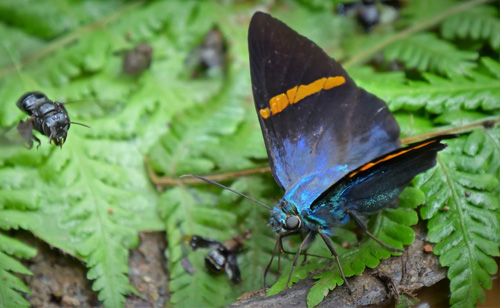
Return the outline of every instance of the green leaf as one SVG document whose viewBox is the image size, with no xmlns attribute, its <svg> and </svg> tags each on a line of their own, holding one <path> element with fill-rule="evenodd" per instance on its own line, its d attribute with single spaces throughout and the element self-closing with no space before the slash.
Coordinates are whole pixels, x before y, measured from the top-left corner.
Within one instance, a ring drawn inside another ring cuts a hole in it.
<svg viewBox="0 0 500 308">
<path fill-rule="evenodd" d="M 142 164 L 140 155 L 126 143 L 82 139 L 77 135 L 73 135 L 64 146 L 64 151 L 54 152 L 40 170 L 40 174 L 48 184 L 45 188 L 42 210 L 38 213 L 40 217 L 46 217 L 44 221 L 52 221 L 52 227 L 45 226 L 43 222 L 30 226 L 31 230 L 50 243 L 67 251 L 83 257 L 90 269 L 86 277 L 94 280 L 93 289 L 99 292 L 99 298 L 108 307 L 117 307 L 122 305 L 130 288 L 127 276 L 128 249 L 135 247 L 138 240 L 136 232 L 146 222 L 143 215 L 137 217 L 136 213 L 154 210 L 149 204 L 154 204 L 154 198 L 142 196 L 148 189 L 145 182 L 145 175 L 137 170 Z M 67 189 L 63 192 L 55 193 L 63 185 Z M 154 220 L 147 221 L 150 225 Z M 123 167 L 128 166 L 127 172 Z"/>
<path fill-rule="evenodd" d="M 167 188 L 161 199 L 150 183 L 144 165 L 144 156 L 149 155 L 155 170 L 173 178 L 185 173 L 226 173 L 222 183 L 272 205 L 283 195 L 269 174 L 233 179 L 226 176 L 265 165 L 266 154 L 254 108 L 249 76 L 247 39 L 248 23 L 254 11 L 270 8 L 271 13 L 317 43 L 338 60 L 348 59 L 349 72 L 359 85 L 387 100 L 400 126 L 404 137 L 433 131 L 438 125 L 455 126 L 478 120 L 498 118 L 500 69 L 496 35 L 497 12 L 482 5 L 486 0 L 456 1 L 413 0 L 403 7 L 398 21 L 379 25 L 369 34 L 359 32 L 355 19 L 334 14 L 331 3 L 292 2 L 285 4 L 228 3 L 224 6 L 208 1 L 69 1 L 45 8 L 33 0 L 0 4 L 0 213 L 0 228 L 7 230 L 24 228 L 48 244 L 80 259 L 89 267 L 88 275 L 105 306 L 122 306 L 126 295 L 131 289 L 127 276 L 128 250 L 137 244 L 137 232 L 141 230 L 167 230 L 171 305 L 227 305 L 244 292 L 260 288 L 264 269 L 270 260 L 276 237 L 266 225 L 270 215 L 267 210 L 227 191 L 211 186 Z M 471 206 L 487 205 L 499 225 L 500 216 L 493 206 L 499 195 L 491 176 L 500 178 L 499 146 L 500 134 L 497 129 L 484 130 L 484 142 L 469 142 L 449 163 L 451 167 L 466 165 L 473 171 L 456 171 L 456 187 L 468 187 Z M 66 145 L 59 149 L 47 144 L 47 138 L 35 132 L 43 144 L 38 150 L 25 150 L 16 130 L 17 123 L 29 117 L 16 107 L 16 102 L 24 92 L 42 90 L 51 99 L 65 102 L 71 120 L 89 125 L 91 129 L 72 124 Z M 251 237 L 238 257 L 243 279 L 241 287 L 232 285 L 224 275 L 216 277 L 207 274 L 202 261 L 208 251 L 191 251 L 182 238 L 195 232 L 221 241 L 250 230 Z M 218 27 L 227 41 L 228 73 L 193 79 L 185 63 L 208 31 Z M 372 220 L 372 230 L 387 230 L 379 235 L 396 246 L 412 240 L 408 227 L 416 215 L 387 211 Z M 313 259 L 309 265 L 297 268 L 293 281 L 332 266 L 332 273 L 322 273 L 310 295 L 310 303 L 318 303 L 329 290 L 341 283 L 335 264 Z M 389 253 L 367 240 L 351 251 L 346 251 L 338 245 L 346 268 L 354 274 L 376 264 Z M 139 42 L 148 42 L 154 49 L 151 67 L 139 76 L 127 76 L 122 69 L 122 51 L 134 48 Z M 0 266 L 17 262 L 14 258 L 29 257 L 31 250 L 0 236 L 0 253 L 7 256 Z M 494 252 L 489 239 L 474 235 L 470 239 L 488 257 L 478 256 L 480 265 L 477 272 L 493 272 L 488 262 Z M 399 44 L 401 49 L 415 54 L 398 53 L 396 58 L 419 70 L 401 71 L 398 65 L 389 66 L 377 55 L 388 54 Z M 414 208 L 421 204 L 424 188 L 407 189 L 401 196 L 402 207 Z M 23 285 L 8 278 L 9 285 L 0 283 L 1 298 L 22 298 Z M 347 229 L 337 229 L 334 241 L 357 245 L 355 233 Z M 449 205 L 427 203 L 434 216 L 439 216 Z M 193 265 L 196 273 L 191 277 L 181 266 L 186 257 Z M 316 241 L 310 250 L 329 255 L 321 241 Z M 271 267 L 267 283 L 274 281 L 277 267 L 276 261 Z M 297 238 L 285 243 L 292 252 L 298 247 Z M 13 276 L 26 270 L 17 267 L 3 272 Z M 455 14 L 465 21 L 452 30 Z M 372 59 L 371 68 L 352 65 Z M 491 155 L 474 155 L 492 147 Z M 351 255 L 361 258 L 359 262 L 349 261 Z M 485 10 L 483 23 L 479 17 L 481 10 Z M 465 280 L 475 278 L 464 271 Z M 27 305 L 16 299 L 14 306 Z M 451 55 L 443 58 L 442 49 Z M 280 282 L 287 278 L 285 270 Z M 437 30 L 444 36 L 437 39 Z M 481 58 L 474 58 L 476 50 Z"/>
<path fill-rule="evenodd" d="M 117 8 L 121 3 L 118 1 L 111 1 L 107 2 L 93 1 L 84 3 L 74 4 L 69 6 L 61 3 L 49 6 L 45 6 L 39 2 L 31 0 L 24 0 L 16 3 L 8 2 L 2 2 L 0 6 L 0 18 L 18 27 L 22 27 L 25 32 L 30 33 L 43 38 L 51 38 L 68 30 L 73 29 L 80 25 L 94 20 L 103 15 L 108 14 Z"/>
<path fill-rule="evenodd" d="M 237 84 L 243 82 L 249 82 L 247 72 L 239 71 L 230 77 L 231 82 L 226 84 L 219 94 L 211 99 L 207 104 L 195 107 L 178 116 L 171 124 L 170 131 L 161 138 L 159 143 L 152 147 L 149 155 L 152 166 L 157 170 L 168 176 L 181 175 L 187 173 L 208 173 L 216 167 L 210 157 L 213 157 L 212 149 L 220 145 L 220 137 L 234 134 L 239 124 L 244 118 L 244 110 L 240 103 L 244 98 L 244 93 Z M 220 158 L 225 159 L 225 155 Z"/>
<path fill-rule="evenodd" d="M 420 33 L 400 40 L 388 46 L 384 51 L 384 57 L 389 61 L 397 60 L 403 62 L 408 69 L 416 69 L 420 71 L 429 71 L 439 73 L 445 75 L 456 75 L 454 74 L 465 75 L 477 65 L 472 61 L 477 59 L 478 55 L 476 52 L 461 51 L 452 44 L 437 38 L 437 36 L 430 33 Z"/>
<path fill-rule="evenodd" d="M 498 245 L 500 235 L 497 231 L 499 227 L 496 213 L 500 206 L 498 199 L 492 191 L 498 187 L 499 182 L 497 178 L 489 173 L 488 162 L 498 154 L 498 149 L 486 136 L 485 131 L 477 130 L 471 134 L 458 140 L 449 141 L 449 149 L 439 156 L 437 167 L 418 177 L 415 184 L 427 194 L 427 205 L 421 208 L 421 214 L 424 219 L 428 219 L 428 239 L 432 242 L 437 243 L 434 249 L 434 253 L 440 256 L 441 265 L 448 267 L 448 277 L 451 281 L 450 288 L 452 295 L 449 303 L 454 307 L 464 307 L 476 305 L 477 301 L 484 301 L 484 292 L 483 288 L 490 289 L 492 285 L 491 276 L 499 270 L 493 257 L 500 256 Z"/>
<path fill-rule="evenodd" d="M 450 80 L 430 74 L 424 74 L 425 81 L 412 81 L 408 80 L 400 84 L 396 84 L 392 78 L 387 80 L 383 74 L 379 74 L 377 79 L 373 80 L 366 84 L 363 82 L 365 89 L 375 94 L 385 100 L 393 111 L 403 109 L 411 111 L 415 111 L 423 108 L 427 111 L 433 114 L 439 114 L 446 111 L 462 109 L 469 110 L 481 109 L 488 112 L 500 108 L 500 80 L 496 77 L 492 77 L 489 73 L 470 73 L 468 78 L 454 76 Z M 493 63 L 499 65 L 497 61 Z"/>
<path fill-rule="evenodd" d="M 470 38 L 476 40 L 484 40 L 488 42 L 492 48 L 498 51 L 500 50 L 500 21 L 498 18 L 497 9 L 490 6 L 479 6 L 450 17 L 445 20 L 444 21 L 441 26 L 441 33 L 444 38 L 449 39 L 459 38 L 462 39 Z"/>
<path fill-rule="evenodd" d="M 393 113 L 400 127 L 400 133 L 401 137 L 407 137 L 419 135 L 428 132 L 433 131 L 435 128 L 434 124 L 431 120 L 426 117 L 421 116 L 417 113 L 407 112 L 401 112 Z"/>
<path fill-rule="evenodd" d="M 32 275 L 32 273 L 18 261 L 13 258 L 12 256 L 23 258 L 30 258 L 36 256 L 36 250 L 18 241 L 0 233 L 0 306 L 5 307 L 30 307 L 29 303 L 17 292 L 30 293 L 28 287 L 13 273 L 28 275 Z"/>
</svg>

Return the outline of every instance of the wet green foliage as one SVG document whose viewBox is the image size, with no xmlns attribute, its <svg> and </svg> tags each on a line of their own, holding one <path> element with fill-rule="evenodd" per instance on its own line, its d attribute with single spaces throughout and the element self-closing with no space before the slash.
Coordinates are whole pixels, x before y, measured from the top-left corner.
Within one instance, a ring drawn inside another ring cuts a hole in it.
<svg viewBox="0 0 500 308">
<path fill-rule="evenodd" d="M 121 307 L 130 292 L 135 292 L 128 279 L 128 252 L 138 244 L 138 231 L 165 231 L 168 242 L 166 253 L 171 306 L 221 306 L 234 302 L 241 293 L 259 288 L 276 239 L 267 223 L 269 211 L 230 193 L 209 185 L 180 185 L 179 176 L 185 174 L 213 175 L 267 166 L 267 157 L 252 100 L 246 39 L 248 23 L 255 10 L 266 10 L 315 42 L 343 64 L 357 83 L 387 101 L 401 127 L 402 138 L 500 117 L 499 8 L 485 0 L 461 1 L 412 1 L 399 12 L 399 20 L 384 20 L 367 34 L 352 16 L 341 16 L 331 11 L 340 1 L 293 1 L 277 4 L 267 2 L 221 3 L 208 1 L 65 1 L 46 6 L 32 0 L 0 2 L 0 228 L 6 231 L 0 234 L 0 307 L 29 306 L 22 294 L 30 291 L 15 274 L 31 274 L 18 260 L 34 256 L 35 251 L 9 235 L 8 230 L 24 229 L 61 250 L 84 261 L 88 268 L 87 276 L 105 307 Z M 484 298 L 484 288 L 491 288 L 491 275 L 498 271 L 492 257 L 499 256 L 499 224 L 500 130 L 482 128 L 451 142 L 439 157 L 437 167 L 418 177 L 401 197 L 401 206 L 373 216 L 369 229 L 387 244 L 401 248 L 414 240 L 413 226 L 420 216 L 428 222 L 428 240 L 432 241 L 451 282 L 451 304 L 457 307 L 469 306 Z M 26 116 L 14 105 L 23 92 L 39 90 L 52 99 L 72 103 L 65 106 L 72 120 L 90 125 L 91 130 L 74 124 L 62 149 L 49 145 L 44 135 L 39 149 L 27 150 L 16 136 L 15 125 Z M 251 235 L 238 259 L 244 282 L 236 287 L 224 275 L 212 276 L 204 270 L 203 258 L 208 251 L 190 249 L 185 238 L 195 233 L 222 241 L 249 230 Z M 358 244 L 352 230 L 338 230 L 334 239 L 346 276 L 354 276 L 392 254 L 367 238 Z M 186 69 L 186 60 L 211 29 L 218 28 L 227 42 L 227 68 L 196 75 Z M 330 290 L 343 283 L 334 262 L 311 258 L 308 265 L 297 267 L 290 282 L 295 283 L 314 272 L 315 283 L 307 296 L 308 306 L 318 305 Z M 222 183 L 271 205 L 283 195 L 268 174 L 255 174 L 240 178 L 228 178 Z M 122 68 L 122 54 L 144 41 L 154 47 L 151 67 L 138 76 L 128 76 Z M 169 178 L 173 183 L 160 193 L 153 188 L 144 165 L 146 155 L 156 173 Z M 289 258 L 284 258 L 282 274 L 270 290 L 271 295 L 282 291 L 288 278 Z M 319 240 L 311 248 L 315 253 L 329 255 Z M 278 266 L 272 265 L 267 285 L 275 281 Z M 182 265 L 188 260 L 195 270 L 191 276 Z M 384 17 L 398 12 L 382 6 Z M 292 240 L 285 244 L 293 251 L 298 243 Z M 341 243 L 349 241 L 351 249 L 342 248 Z"/>
</svg>

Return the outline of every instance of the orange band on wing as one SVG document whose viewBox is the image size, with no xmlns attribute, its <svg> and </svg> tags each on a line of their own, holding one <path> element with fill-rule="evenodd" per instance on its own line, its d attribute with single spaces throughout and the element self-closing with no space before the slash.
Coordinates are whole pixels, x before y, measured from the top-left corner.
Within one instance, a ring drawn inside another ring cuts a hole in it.
<svg viewBox="0 0 500 308">
<path fill-rule="evenodd" d="M 278 113 L 280 112 L 288 106 L 289 102 L 287 95 L 282 93 L 274 97 L 270 100 L 270 105 L 271 111 L 273 115 Z"/>
<path fill-rule="evenodd" d="M 311 95 L 318 93 L 322 90 L 329 90 L 333 88 L 341 85 L 345 83 L 345 78 L 342 76 L 334 76 L 336 77 L 321 78 L 307 85 L 296 86 L 286 91 L 286 93 L 282 93 L 271 98 L 269 103 L 270 107 L 268 108 L 260 109 L 259 112 L 263 119 L 267 119 L 271 114 L 274 115 L 281 112 L 289 105 L 294 104 Z"/>
<path fill-rule="evenodd" d="M 387 161 L 391 159 L 416 149 L 421 148 L 429 144 L 436 142 L 436 140 L 432 140 L 432 141 L 427 142 L 411 148 L 409 148 L 393 154 L 385 156 L 378 160 L 374 162 L 370 162 L 366 164 L 356 171 L 355 171 L 348 175 L 350 176 L 348 177 L 352 177 L 358 173 L 369 169 L 374 166 L 382 162 Z"/>
<path fill-rule="evenodd" d="M 262 118 L 267 119 L 271 114 L 269 108 L 264 108 L 266 109 L 260 109 L 259 112 Z"/>
</svg>

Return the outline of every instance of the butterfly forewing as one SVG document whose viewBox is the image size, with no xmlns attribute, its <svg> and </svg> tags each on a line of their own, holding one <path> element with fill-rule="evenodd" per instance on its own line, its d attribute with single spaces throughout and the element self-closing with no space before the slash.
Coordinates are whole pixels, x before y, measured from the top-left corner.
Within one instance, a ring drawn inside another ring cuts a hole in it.
<svg viewBox="0 0 500 308">
<path fill-rule="evenodd" d="M 322 192 L 343 176 L 368 161 L 392 150 L 399 146 L 399 127 L 383 101 L 357 87 L 341 66 L 327 55 L 322 49 L 281 22 L 264 13 L 256 13 L 252 19 L 249 30 L 249 48 L 252 83 L 255 103 L 274 177 L 279 185 L 288 192 L 293 188 L 300 190 L 307 189 L 309 199 L 313 200 Z M 322 182 L 312 185 L 301 185 L 299 182 L 310 177 L 320 177 Z"/>
</svg>

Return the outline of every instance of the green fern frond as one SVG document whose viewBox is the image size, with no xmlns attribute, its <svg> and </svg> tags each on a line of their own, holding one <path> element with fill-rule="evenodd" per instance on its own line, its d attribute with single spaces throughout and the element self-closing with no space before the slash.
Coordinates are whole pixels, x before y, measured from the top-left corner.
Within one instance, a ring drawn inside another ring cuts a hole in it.
<svg viewBox="0 0 500 308">
<path fill-rule="evenodd" d="M 124 296 L 131 288 L 127 278 L 128 249 L 137 245 L 137 230 L 157 229 L 154 206 L 156 201 L 145 178 L 141 156 L 130 144 L 115 142 L 84 139 L 75 134 L 68 139 L 62 150 L 45 146 L 51 152 L 44 164 L 38 168 L 39 177 L 32 177 L 34 191 L 39 193 L 40 205 L 36 212 L 22 213 L 29 218 L 27 228 L 48 243 L 85 260 L 89 268 L 88 279 L 96 279 L 93 286 L 106 307 L 120 307 L 125 300 Z M 23 171 L 22 176 L 28 175 Z M 0 195 L 6 194 L 0 191 Z"/>
<path fill-rule="evenodd" d="M 36 221 L 30 213 L 38 208 L 38 194 L 31 188 L 36 186 L 36 173 L 33 172 L 29 177 L 26 172 L 21 172 L 21 168 L 4 168 L 0 170 L 0 229 L 6 230 L 22 228 L 28 230 L 33 222 Z M 21 279 L 14 274 L 32 275 L 31 271 L 27 269 L 18 261 L 13 258 L 33 258 L 36 254 L 36 249 L 30 247 L 17 240 L 0 233 L 0 307 L 29 307 L 29 303 L 18 292 L 30 293 L 28 287 L 23 283 Z"/>
<path fill-rule="evenodd" d="M 500 108 L 500 81 L 497 77 L 500 71 L 500 63 L 483 57 L 480 62 L 487 64 L 485 67 L 488 71 L 475 71 L 469 73 L 469 77 L 451 76 L 451 78 L 444 78 L 429 74 L 424 74 L 425 81 L 403 81 L 402 84 L 397 84 L 392 74 L 377 74 L 377 77 L 364 80 L 359 79 L 355 81 L 367 90 L 386 100 L 391 110 L 396 111 L 402 109 L 409 111 L 415 111 L 423 108 L 428 111 L 434 114 L 439 114 L 446 110 L 455 110 L 461 108 L 467 110 L 482 109 L 488 111 L 494 110 Z"/>
<path fill-rule="evenodd" d="M 30 258 L 36 256 L 36 250 L 18 241 L 1 234 L 0 235 L 0 306 L 8 308 L 21 307 L 29 307 L 29 304 L 19 292 L 30 293 L 28 287 L 23 283 L 21 279 L 14 274 L 32 275 L 32 272 L 27 269 L 18 261 L 11 257 L 13 256 L 24 258 Z"/>
<path fill-rule="evenodd" d="M 422 217 L 429 220 L 428 225 L 428 239 L 437 244 L 434 249 L 435 254 L 440 255 L 440 263 L 448 268 L 448 277 L 451 282 L 450 287 L 451 293 L 450 304 L 454 307 L 474 307 L 479 300 L 484 302 L 484 292 L 483 288 L 490 289 L 492 285 L 491 276 L 499 270 L 493 257 L 500 256 L 498 245 L 500 236 L 498 232 L 499 226 L 496 214 L 500 206 L 494 191 L 498 186 L 499 182 L 497 178 L 489 173 L 488 162 L 499 155 L 497 144 L 498 140 L 493 141 L 486 137 L 485 131 L 477 130 L 471 134 L 458 140 L 449 142 L 449 150 L 438 157 L 438 167 L 418 177 L 415 182 L 417 186 L 425 192 L 427 197 L 427 203 L 421 210 Z"/>
<path fill-rule="evenodd" d="M 0 18 L 23 30 L 23 32 L 30 33 L 41 38 L 52 38 L 63 33 L 74 29 L 82 24 L 89 23 L 105 15 L 117 10 L 124 3 L 121 1 L 97 1 L 75 2 L 70 5 L 63 3 L 55 3 L 49 6 L 37 1 L 31 0 L 23 0 L 15 2 L 2 1 L 0 5 Z"/>
<path fill-rule="evenodd" d="M 253 116 L 244 118 L 244 122 L 239 125 L 234 133 L 230 136 L 222 138 L 219 146 L 206 153 L 216 164 L 218 170 L 241 170 L 253 168 L 256 166 L 254 159 L 267 160 L 267 153 L 265 149 L 262 134 L 258 123 Z M 252 108 L 247 108 L 249 115 L 253 110 L 253 106 L 249 106 Z"/>
<path fill-rule="evenodd" d="M 492 158 L 498 157 L 499 154 L 500 156 L 500 130 L 498 129 L 492 129 L 490 130 L 486 130 L 484 131 L 485 137 L 485 142 L 486 142 L 491 145 L 494 149 L 494 155 Z M 495 159 L 491 159 L 489 162 L 489 173 L 495 175 L 497 179 L 500 179 L 500 160 Z"/>
<path fill-rule="evenodd" d="M 455 75 L 453 74 L 465 75 L 477 65 L 473 61 L 477 59 L 478 55 L 476 52 L 464 51 L 460 50 L 450 43 L 442 40 L 432 33 L 420 33 L 397 41 L 388 46 L 384 50 L 384 56 L 388 61 L 397 60 L 403 62 L 408 69 L 416 69 L 420 71 L 429 71 L 439 73 L 445 75 Z"/>
<path fill-rule="evenodd" d="M 37 191 L 43 187 L 39 183 L 40 179 L 35 171 L 25 168 L 18 167 L 16 168 L 4 168 L 0 169 L 0 228 L 5 230 L 22 228 L 23 229 L 29 230 L 32 224 L 36 223 L 36 219 L 32 214 L 38 210 L 40 201 L 40 193 Z M 1 152 L 11 152 L 6 150 Z M 4 160 L 6 163 L 8 160 Z M 5 150 L 6 148 L 1 147 Z"/>
<path fill-rule="evenodd" d="M 400 13 L 401 14 L 400 23 L 402 25 L 410 25 L 424 21 L 428 20 L 428 19 L 445 12 L 449 11 L 458 5 L 463 3 L 467 1 L 453 0 L 444 0 L 440 1 L 424 0 L 417 1 L 412 1 L 408 3 L 408 5 L 403 8 Z M 473 2 L 472 0 L 467 2 Z"/>
<path fill-rule="evenodd" d="M 2 41 L 2 45 L 0 45 L 0 68 L 6 67 L 12 65 L 12 61 L 17 63 L 24 57 L 28 56 L 33 50 L 37 50 L 41 49 L 45 45 L 43 41 L 35 37 L 33 37 L 18 29 L 13 28 L 8 26 L 4 24 L 0 24 L 0 35 L 3 39 Z M 15 55 L 14 59 L 11 59 L 11 53 L 13 50 Z"/>
<path fill-rule="evenodd" d="M 21 279 L 14 274 L 32 275 L 32 272 L 27 269 L 18 261 L 13 258 L 13 256 L 20 258 L 33 258 L 36 254 L 36 249 L 30 247 L 17 240 L 0 233 L 0 307 L 29 307 L 29 303 L 17 292 L 30 293 L 28 287 L 23 283 Z M 0 226 L 3 230 L 4 226 Z M 4 202 L 0 202 L 1 205 Z M 1 214 L 4 211 L 0 211 Z"/>
<path fill-rule="evenodd" d="M 0 147 L 0 229 L 27 229 L 50 245 L 87 263 L 88 275 L 105 306 L 123 306 L 124 297 L 131 289 L 127 276 L 128 249 L 137 245 L 137 230 L 167 230 L 171 304 L 180 306 L 209 305 L 224 306 L 245 291 L 259 288 L 275 242 L 275 234 L 266 225 L 270 211 L 214 186 L 172 188 L 163 194 L 159 203 L 144 169 L 143 158 L 147 152 L 155 170 L 174 178 L 184 173 L 209 174 L 258 167 L 265 160 L 266 154 L 252 101 L 248 64 L 247 33 L 251 12 L 263 7 L 252 3 L 223 6 L 207 1 L 100 2 L 95 0 L 72 1 L 45 8 L 32 0 L 18 3 L 0 3 L 0 36 L 5 37 L 0 46 L 0 69 L 0 143 L 16 130 L 16 123 L 28 117 L 15 107 L 15 102 L 25 91 L 42 90 L 52 99 L 62 101 L 83 100 L 87 102 L 66 105 L 72 120 L 90 125 L 91 129 L 72 125 L 66 144 L 60 149 L 48 145 L 44 135 L 40 149 L 28 151 L 20 143 Z M 497 114 L 500 106 L 500 62 L 486 58 L 474 63 L 472 53 L 461 52 L 453 45 L 445 47 L 459 60 L 456 64 L 430 62 L 443 57 L 421 42 L 443 45 L 448 42 L 418 32 L 439 28 L 441 21 L 447 18 L 441 28 L 444 37 L 486 40 L 494 47 L 495 13 L 485 14 L 487 23 L 478 25 L 473 13 L 468 26 L 454 32 L 446 27 L 454 20 L 449 16 L 486 2 L 486 0 L 456 1 L 412 1 L 402 11 L 403 16 L 410 16 L 408 29 L 398 22 L 392 29 L 353 37 L 355 23 L 325 10 L 311 10 L 301 3 L 289 3 L 285 9 L 274 5 L 271 12 L 320 45 L 336 58 L 351 56 L 359 61 L 368 60 L 387 46 L 387 53 L 406 40 L 397 55 L 409 67 L 436 72 L 447 77 L 442 78 L 427 72 L 410 81 L 404 72 L 383 73 L 351 67 L 349 72 L 359 85 L 388 100 L 405 135 L 412 135 L 430 130 L 437 124 L 452 125 Z M 226 276 L 210 277 L 202 264 L 207 251 L 192 251 L 183 241 L 183 235 L 199 234 L 222 241 L 244 231 L 252 232 L 244 251 L 238 255 L 243 281 L 241 288 L 232 286 Z M 185 65 L 186 58 L 213 26 L 217 26 L 227 40 L 230 62 L 227 76 L 192 79 Z M 386 211 L 371 222 L 384 241 L 399 247 L 412 241 L 409 228 L 415 217 L 400 210 Z M 308 296 L 309 306 L 318 303 L 329 290 L 342 283 L 334 264 L 315 260 L 305 267 L 297 267 L 293 281 L 332 266 L 332 270 L 318 275 L 316 284 Z M 391 254 L 367 240 L 351 252 L 338 247 L 342 254 L 341 261 L 352 275 L 377 264 Z M 122 58 L 114 52 L 132 48 L 139 42 L 148 42 L 154 48 L 152 66 L 140 76 L 130 77 L 122 73 Z M 272 205 L 279 197 L 278 189 L 270 175 L 241 178 L 224 184 Z M 486 164 L 489 173 L 500 176 L 499 160 L 478 155 L 470 164 L 480 169 Z M 499 144 L 500 131 L 484 130 L 486 142 L 478 143 L 480 149 Z M 23 256 L 2 250 L 2 243 L 17 247 L 0 237 L 0 266 Z M 0 279 L 0 293 L 23 291 L 20 284 L 5 285 Z M 355 243 L 355 237 L 351 231 L 339 230 L 337 238 Z M 461 181 L 480 180 L 484 177 L 462 172 L 458 177 Z M 493 240 L 478 237 L 477 247 L 489 249 Z M 188 259 L 196 270 L 191 277 L 181 265 Z M 453 160 L 441 159 L 446 163 L 463 163 L 465 156 L 453 153 Z M 422 191 L 415 189 L 406 196 L 413 200 L 422 200 Z M 311 249 L 328 254 L 321 242 L 317 241 Z M 477 191 L 490 196 L 498 193 L 470 189 L 473 203 Z M 493 212 L 499 226 L 498 210 L 487 209 L 487 220 Z M 392 226 L 401 231 L 401 239 L 388 231 Z M 493 267 L 482 267 L 483 274 L 493 272 Z M 354 45 L 353 49 L 342 48 L 340 42 Z M 495 253 L 488 250 L 486 265 Z M 419 52 L 415 55 L 406 55 L 402 50 Z M 350 256 L 366 259 L 355 263 Z M 497 51 L 486 50 L 494 59 Z M 284 270 L 279 284 L 288 277 Z M 290 241 L 291 251 L 297 242 Z M 11 275 L 22 270 L 6 271 Z M 470 183 L 459 182 L 457 188 Z M 158 218 L 157 205 L 163 217 Z"/>
<path fill-rule="evenodd" d="M 126 40 L 126 36 L 133 32 L 138 34 L 134 39 L 138 43 L 146 38 L 146 32 L 150 36 L 162 29 L 169 16 L 160 12 L 166 12 L 167 2 L 157 2 L 144 8 L 139 8 L 141 3 L 131 4 L 127 6 L 115 7 L 111 5 L 102 5 L 107 8 L 99 12 L 99 14 L 90 16 L 92 20 L 96 20 L 92 27 L 74 29 L 74 33 L 71 33 L 57 41 L 51 42 L 30 50 L 31 54 L 26 60 L 26 73 L 34 80 L 34 84 L 25 85 L 30 89 L 38 85 L 46 87 L 65 85 L 76 77 L 101 70 L 110 59 L 120 59 L 113 52 L 133 47 Z M 22 55 L 26 54 L 26 50 L 15 47 L 13 56 L 16 60 Z M 122 22 L 111 25 L 109 29 L 104 27 L 119 17 L 128 22 Z M 133 14 L 134 18 L 127 19 L 128 14 Z M 32 62 L 41 58 L 45 60 L 41 62 Z M 85 6 L 93 7 L 87 3 L 81 3 Z M 135 9 L 133 13 L 129 12 L 131 8 Z M 12 27 L 11 32 L 18 31 Z"/>
<path fill-rule="evenodd" d="M 238 124 L 243 120 L 244 109 L 240 102 L 244 100 L 246 93 L 241 91 L 240 87 L 229 85 L 238 83 L 248 79 L 245 71 L 240 71 L 232 75 L 232 81 L 225 85 L 220 94 L 213 98 L 206 104 L 202 106 L 196 106 L 179 115 L 172 124 L 170 131 L 161 138 L 159 143 L 152 147 L 149 156 L 154 168 L 168 176 L 181 175 L 187 173 L 195 173 L 202 174 L 210 171 L 216 166 L 205 154 L 220 143 L 219 137 L 232 134 L 236 131 Z"/>
<path fill-rule="evenodd" d="M 492 48 L 498 51 L 500 50 L 500 20 L 499 20 L 496 8 L 487 6 L 480 6 L 447 18 L 441 25 L 441 33 L 444 38 L 449 39 L 453 39 L 457 38 L 464 39 L 469 38 L 475 40 L 484 40 L 488 42 Z"/>
</svg>

